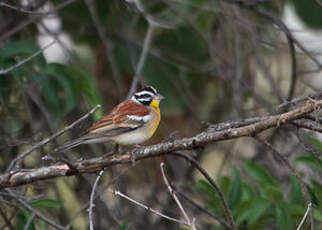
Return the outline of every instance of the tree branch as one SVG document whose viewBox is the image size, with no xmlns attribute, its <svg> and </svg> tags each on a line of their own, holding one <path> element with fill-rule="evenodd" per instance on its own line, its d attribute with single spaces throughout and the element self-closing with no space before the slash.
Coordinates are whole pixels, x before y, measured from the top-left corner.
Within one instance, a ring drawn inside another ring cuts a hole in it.
<svg viewBox="0 0 322 230">
<path fill-rule="evenodd" d="M 108 167 L 114 165 L 131 163 L 131 154 L 135 152 L 134 156 L 137 161 L 162 155 L 181 150 L 189 150 L 205 146 L 205 145 L 219 141 L 254 135 L 270 128 L 278 127 L 284 124 L 300 118 L 312 112 L 321 108 L 322 104 L 322 100 L 316 101 L 309 101 L 297 108 L 281 114 L 269 116 L 265 119 L 251 124 L 236 128 L 229 128 L 218 131 L 210 128 L 192 137 L 173 140 L 149 146 L 141 147 L 123 152 L 123 154 L 111 155 L 104 157 L 93 158 L 86 160 L 80 160 L 75 162 L 72 169 L 66 164 L 59 163 L 49 166 L 34 169 L 22 170 L 10 173 L 5 173 L 0 176 L 0 188 L 13 187 L 38 181 L 57 177 L 75 175 L 82 173 L 87 173 L 95 171 L 99 171 L 105 167 Z"/>
</svg>

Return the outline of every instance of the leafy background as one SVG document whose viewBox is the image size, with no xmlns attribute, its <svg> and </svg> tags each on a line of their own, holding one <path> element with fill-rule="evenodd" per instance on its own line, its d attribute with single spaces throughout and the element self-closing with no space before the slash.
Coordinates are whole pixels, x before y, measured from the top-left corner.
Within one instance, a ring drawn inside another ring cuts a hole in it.
<svg viewBox="0 0 322 230">
<path fill-rule="evenodd" d="M 114 105 L 125 99 L 135 74 L 148 27 L 154 25 L 152 39 L 142 73 L 143 84 L 152 84 L 167 98 L 161 105 L 162 121 L 157 133 L 147 144 L 156 143 L 168 138 L 190 136 L 203 129 L 206 122 L 217 122 L 262 115 L 275 112 L 278 104 L 282 103 L 288 94 L 291 73 L 290 59 L 287 42 L 282 32 L 273 25 L 272 21 L 249 9 L 222 1 L 199 0 L 141 1 L 144 12 L 132 1 L 71 1 L 52 15 L 34 15 L 0 6 L 0 69 L 6 69 L 38 51 L 43 45 L 40 38 L 57 39 L 55 45 L 7 74 L 0 75 L 0 134 L 1 148 L 0 169 L 3 173 L 12 159 L 35 143 L 67 125 L 98 104 L 102 104 L 103 109 L 95 113 L 92 118 L 51 144 L 24 159 L 24 168 L 38 167 L 46 164 L 41 157 L 60 144 L 77 137 L 95 120 L 112 109 Z M 216 143 L 194 153 L 196 157 L 207 170 L 219 183 L 227 198 L 235 220 L 240 229 L 295 229 L 307 208 L 298 182 L 281 163 L 271 157 L 268 150 L 249 139 L 242 139 L 232 142 Z M 159 163 L 165 161 L 171 173 L 172 180 L 181 191 L 200 203 L 210 212 L 224 218 L 224 214 L 216 191 L 194 171 L 186 162 L 170 157 L 145 161 L 135 166 L 110 168 L 104 177 L 102 184 L 108 184 L 111 179 L 122 175 L 112 187 L 178 218 L 179 212 L 171 199 L 161 178 Z M 69 224 L 75 229 L 89 229 L 86 208 L 80 209 L 88 199 L 95 175 L 84 175 L 79 177 L 53 180 L 17 188 L 29 205 L 62 224 Z M 298 131 L 302 138 L 300 142 L 295 137 L 297 131 L 290 127 L 263 134 L 281 150 L 304 179 L 313 203 L 316 229 L 322 228 L 322 203 L 321 158 L 322 144 L 315 132 Z M 97 229 L 180 229 L 178 225 L 156 217 L 104 191 L 95 208 L 95 225 Z M 305 26 L 302 32 L 311 31 L 311 39 L 319 40 L 318 35 L 322 26 L 322 7 L 315 1 L 267 1 L 260 6 L 282 19 L 286 8 L 294 10 L 294 14 Z M 316 69 L 310 58 L 302 54 L 297 54 L 298 77 L 294 98 L 321 90 L 320 72 Z M 0 221 L 2 229 L 23 229 L 32 214 L 20 205 L 12 206 L 0 201 L 1 216 Z M 110 151 L 111 144 L 79 147 L 68 154 L 71 159 L 88 158 Z M 25 3 L 14 1 L 1 1 L 32 11 L 53 9 L 66 1 L 33 0 Z M 189 212 L 196 218 L 199 229 L 225 229 L 217 221 L 185 202 Z M 28 229 L 49 229 L 53 228 L 35 217 Z M 96 17 L 103 27 L 104 39 L 99 36 L 99 30 L 88 8 L 93 6 Z M 51 28 L 50 21 L 55 19 L 58 26 Z M 62 55 L 55 59 L 56 50 L 62 50 Z M 6 224 L 6 215 L 12 222 L 11 226 Z"/>
</svg>

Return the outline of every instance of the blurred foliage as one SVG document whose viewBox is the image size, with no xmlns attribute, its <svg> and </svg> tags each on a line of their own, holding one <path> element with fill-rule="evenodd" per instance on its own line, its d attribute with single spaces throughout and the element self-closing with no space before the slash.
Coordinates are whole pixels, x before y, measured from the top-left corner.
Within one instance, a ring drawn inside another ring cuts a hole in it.
<svg viewBox="0 0 322 230">
<path fill-rule="evenodd" d="M 34 230 L 39 229 L 43 230 L 48 229 L 48 225 L 43 221 L 37 221 L 37 225 L 34 217 L 31 219 L 32 217 L 32 213 L 28 210 L 25 208 L 21 207 L 20 212 L 19 211 L 15 217 L 16 219 L 15 224 L 16 222 L 15 229 L 18 230 L 25 230 L 25 227 L 28 222 L 30 224 L 27 230 Z M 46 210 L 46 211 L 51 213 L 52 209 L 61 207 L 61 203 L 57 200 L 46 198 L 42 198 L 44 199 L 40 199 L 32 201 L 28 203 L 31 207 L 38 211 L 42 210 Z M 38 226 L 37 228 L 35 227 Z"/>
<path fill-rule="evenodd" d="M 287 93 L 287 89 L 282 83 L 289 82 L 289 63 L 285 61 L 288 45 L 281 38 L 281 34 L 270 20 L 247 9 L 217 1 L 202 0 L 142 1 L 142 9 L 137 8 L 134 1 L 115 1 L 95 0 L 96 15 L 103 28 L 107 41 L 101 40 L 86 1 L 75 1 L 58 11 L 54 18 L 59 19 L 59 28 L 50 35 L 50 40 L 64 33 L 73 43 L 72 47 L 62 48 L 71 57 L 65 62 L 50 62 L 41 54 L 5 75 L 0 75 L 0 113 L 2 124 L 0 128 L 1 154 L 0 171 L 4 171 L 13 158 L 34 142 L 47 136 L 79 117 L 97 104 L 103 104 L 104 109 L 94 113 L 95 120 L 125 98 L 132 81 L 141 52 L 149 22 L 154 24 L 152 43 L 142 73 L 143 82 L 155 86 L 167 99 L 161 105 L 163 119 L 156 135 L 158 141 L 164 140 L 176 130 L 182 136 L 190 136 L 200 131 L 203 123 L 271 114 Z M 284 181 L 278 179 L 273 168 L 260 166 L 252 161 L 247 161 L 243 170 L 233 167 L 231 176 L 223 176 L 219 180 L 239 229 L 263 229 L 267 227 L 286 230 L 295 228 L 304 214 L 306 207 L 300 187 L 296 179 L 291 177 Z M 32 55 L 40 49 L 37 41 L 44 33 L 40 28 L 41 17 L 31 25 L 16 29 L 34 16 L 2 7 L 0 13 L 0 69 L 5 69 Z M 92 187 L 82 178 L 77 178 L 74 183 L 63 188 L 49 183 L 43 187 L 36 185 L 32 189 L 35 194 L 46 194 L 48 187 L 54 187 L 56 199 L 43 198 L 28 203 L 33 207 L 64 223 L 70 222 L 71 210 L 82 206 L 83 202 L 88 199 Z M 105 229 L 108 224 L 114 223 L 117 229 L 129 229 L 133 224 L 138 229 L 151 229 L 155 220 L 142 215 L 134 205 L 125 206 L 122 202 L 114 200 L 105 207 L 103 202 L 97 202 L 95 212 L 97 229 Z M 132 173 L 123 181 L 119 182 L 121 188 L 127 191 L 139 191 L 137 195 L 148 204 L 161 206 L 166 210 L 174 210 L 172 202 L 165 202 L 164 189 L 157 189 L 162 183 L 155 177 L 157 167 L 151 162 L 144 162 L 144 172 Z M 309 178 L 306 185 L 312 198 L 315 218 L 318 224 L 322 222 L 322 186 L 319 176 L 321 172 L 322 161 L 319 155 L 305 155 L 294 151 L 294 166 L 318 174 Z M 291 4 L 300 18 L 312 29 L 321 29 L 322 8 L 314 1 L 297 0 L 283 1 L 265 1 L 261 6 L 281 18 L 285 3 Z M 195 185 L 207 199 L 207 209 L 224 217 L 222 206 L 216 191 L 208 182 L 201 180 Z M 14 218 L 14 228 L 23 230 L 32 213 L 20 206 Z M 184 183 L 191 179 L 192 169 L 173 160 L 173 173 L 176 179 L 185 174 Z M 32 162 L 28 167 L 38 167 L 44 164 L 40 155 L 46 153 L 47 147 L 31 154 Z M 285 145 L 298 148 L 298 143 L 294 140 L 284 143 L 289 134 L 281 131 L 273 139 L 280 141 Z M 108 208 L 125 207 L 125 211 L 118 216 L 119 222 L 115 224 L 115 217 L 108 217 Z M 306 141 L 321 152 L 322 144 L 317 136 L 309 135 Z M 48 229 L 48 225 L 37 218 L 30 225 L 28 229 Z M 263 150 L 254 146 L 255 160 L 265 162 Z M 72 157 L 94 157 L 98 148 L 78 155 L 73 151 Z M 82 229 L 87 229 L 86 223 L 87 211 L 80 214 Z M 68 209 L 60 194 L 64 194 L 66 199 L 77 204 Z M 165 222 L 163 229 L 178 229 L 178 225 Z M 303 86 L 296 90 L 298 96 L 308 95 Z M 68 139 L 78 137 L 80 132 L 76 127 Z M 53 7 L 65 2 L 65 0 L 48 1 Z M 2 35 L 17 29 L 11 37 L 1 40 Z M 108 176 L 118 175 L 119 171 L 113 168 Z M 73 191 L 74 201 L 67 194 L 67 188 Z M 197 156 L 200 160 L 205 152 L 201 149 Z M 41 5 L 47 1 L 29 1 Z M 231 153 L 229 145 L 224 155 Z M 211 229 L 223 229 L 218 224 Z M 241 146 L 240 153 L 249 147 Z M 155 204 L 156 197 L 163 202 Z M 101 146 L 106 153 L 109 147 Z M 299 66 L 305 65 L 298 60 Z"/>
<path fill-rule="evenodd" d="M 321 24 L 322 18 L 322 7 L 318 2 L 314 0 L 313 1 L 291 0 L 293 1 L 290 1 L 293 5 L 295 9 L 297 14 L 299 17 L 305 24 L 313 29 L 322 29 L 322 22 Z"/>
<path fill-rule="evenodd" d="M 24 89 L 30 85 L 39 88 L 40 91 L 50 112 L 53 116 L 54 127 L 56 127 L 64 114 L 71 111 L 75 106 L 80 95 L 83 95 L 92 107 L 100 103 L 100 98 L 93 78 L 90 74 L 83 71 L 78 68 L 74 68 L 69 66 L 57 63 L 47 63 L 42 54 L 20 67 L 15 69 L 10 74 L 6 75 L 1 78 L 0 87 L 6 90 L 1 90 L 1 101 L 7 101 L 14 97 L 14 101 L 19 101 L 24 96 L 23 93 Z M 0 56 L 0 68 L 6 68 L 14 64 L 15 62 L 28 57 L 36 52 L 40 49 L 34 42 L 26 40 L 16 41 L 6 43 L 1 49 Z M 95 115 L 100 117 L 100 114 Z"/>
<path fill-rule="evenodd" d="M 295 229 L 299 223 L 307 208 L 303 196 L 300 185 L 294 176 L 291 175 L 289 187 L 285 190 L 282 183 L 277 180 L 264 168 L 248 160 L 242 173 L 246 175 L 241 178 L 241 171 L 235 168 L 233 170 L 232 177 L 223 177 L 219 179 L 221 187 L 227 199 L 234 218 L 239 229 L 263 229 L 269 226 L 275 229 L 281 229 L 286 230 Z M 220 201 L 218 194 L 207 181 L 201 180 L 195 186 L 208 197 L 207 208 L 215 213 L 224 216 L 221 199 Z M 311 193 L 312 200 L 314 200 L 313 206 L 315 221 L 321 221 L 322 213 L 322 208 L 321 204 L 322 200 L 322 184 L 312 179 L 311 185 L 306 185 Z M 224 229 L 221 225 L 214 225 L 211 229 L 215 230 Z M 297 158 L 296 163 L 308 163 L 301 158 Z M 321 165 L 318 169 L 322 169 Z"/>
</svg>

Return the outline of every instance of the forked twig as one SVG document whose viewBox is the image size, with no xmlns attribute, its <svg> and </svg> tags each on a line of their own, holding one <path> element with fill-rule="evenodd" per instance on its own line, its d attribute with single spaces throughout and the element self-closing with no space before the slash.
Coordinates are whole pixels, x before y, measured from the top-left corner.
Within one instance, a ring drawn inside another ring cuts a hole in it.
<svg viewBox="0 0 322 230">
<path fill-rule="evenodd" d="M 190 203 L 198 209 L 209 216 L 213 218 L 228 229 L 231 229 L 230 225 L 223 219 L 215 214 L 211 212 L 205 208 L 200 204 L 193 200 L 185 194 L 177 189 L 178 188 L 174 187 L 173 188 L 175 192 L 176 193 L 184 199 Z"/>
<path fill-rule="evenodd" d="M 165 219 L 181 224 L 189 227 L 189 224 L 185 222 L 180 220 L 166 215 L 146 205 L 139 202 L 124 194 L 117 190 L 114 190 L 108 189 L 108 191 L 117 196 L 119 196 L 139 206 L 144 209 L 153 213 Z"/>
<path fill-rule="evenodd" d="M 217 192 L 223 205 L 224 211 L 227 217 L 230 224 L 230 228 L 234 230 L 237 230 L 237 228 L 227 201 L 222 191 L 219 186 L 211 177 L 204 168 L 202 168 L 200 164 L 194 159 L 188 155 L 180 152 L 173 152 L 169 154 L 181 157 L 189 161 L 192 165 L 196 167 L 199 171 L 207 180 L 214 188 Z"/>
<path fill-rule="evenodd" d="M 173 197 L 178 206 L 184 217 L 186 221 L 189 225 L 191 229 L 196 230 L 195 224 L 195 221 L 191 221 L 183 207 L 180 201 L 175 193 L 166 176 L 164 168 L 164 162 L 161 162 L 160 165 L 161 170 L 163 179 L 171 196 Z"/>
</svg>

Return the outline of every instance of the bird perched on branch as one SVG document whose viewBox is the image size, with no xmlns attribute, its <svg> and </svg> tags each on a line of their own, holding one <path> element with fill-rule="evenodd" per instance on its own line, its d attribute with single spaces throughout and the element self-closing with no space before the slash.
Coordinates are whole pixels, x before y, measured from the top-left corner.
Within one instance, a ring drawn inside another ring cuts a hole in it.
<svg viewBox="0 0 322 230">
<path fill-rule="evenodd" d="M 142 90 L 137 92 L 129 99 L 121 103 L 115 107 L 110 114 L 103 116 L 100 120 L 93 124 L 86 134 L 75 140 L 69 142 L 61 146 L 54 150 L 54 153 L 66 151 L 79 145 L 93 143 L 100 143 L 108 141 L 112 141 L 120 145 L 137 145 L 142 143 L 152 137 L 158 126 L 161 118 L 159 104 L 164 97 L 157 92 L 152 86 L 145 86 Z"/>
</svg>

